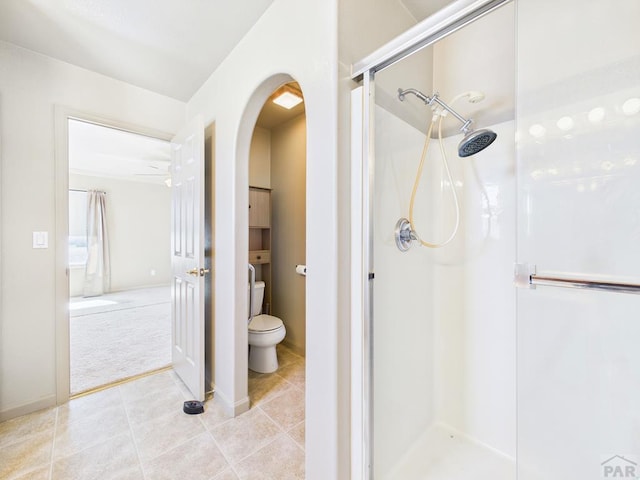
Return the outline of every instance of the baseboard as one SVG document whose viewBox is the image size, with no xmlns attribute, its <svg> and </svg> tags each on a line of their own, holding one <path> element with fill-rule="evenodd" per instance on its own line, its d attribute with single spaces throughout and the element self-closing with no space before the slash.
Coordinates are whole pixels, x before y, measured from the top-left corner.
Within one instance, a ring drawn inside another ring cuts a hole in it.
<svg viewBox="0 0 640 480">
<path fill-rule="evenodd" d="M 0 422 L 6 421 L 18 417 L 56 406 L 56 395 L 52 395 L 31 403 L 26 404 L 6 410 L 0 412 Z"/>
<path fill-rule="evenodd" d="M 250 400 L 248 396 L 234 404 L 219 390 L 215 390 L 214 397 L 217 397 L 220 401 L 224 410 L 225 414 L 231 417 L 236 417 L 248 411 L 250 407 Z"/>
<path fill-rule="evenodd" d="M 291 343 L 285 338 L 282 343 L 283 345 L 291 350 L 296 354 L 304 358 L 306 355 L 305 348 L 301 348 L 298 346 Z"/>
</svg>

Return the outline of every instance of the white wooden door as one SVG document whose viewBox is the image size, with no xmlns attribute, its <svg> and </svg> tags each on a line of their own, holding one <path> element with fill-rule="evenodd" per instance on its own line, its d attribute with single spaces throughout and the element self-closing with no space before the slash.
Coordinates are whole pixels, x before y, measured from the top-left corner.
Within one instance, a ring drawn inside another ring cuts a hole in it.
<svg viewBox="0 0 640 480">
<path fill-rule="evenodd" d="M 195 400 L 203 401 L 205 396 L 204 309 L 204 281 L 202 277 L 207 273 L 204 267 L 204 133 L 203 118 L 197 117 L 177 134 L 172 143 L 171 187 L 172 191 L 172 239 L 171 244 L 172 266 L 172 360 L 173 368 L 191 392 Z"/>
</svg>

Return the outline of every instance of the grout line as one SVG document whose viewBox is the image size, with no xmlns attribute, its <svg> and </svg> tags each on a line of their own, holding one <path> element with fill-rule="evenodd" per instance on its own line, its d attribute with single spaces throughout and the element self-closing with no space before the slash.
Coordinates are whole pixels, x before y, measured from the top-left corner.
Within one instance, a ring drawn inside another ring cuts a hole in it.
<svg viewBox="0 0 640 480">
<path fill-rule="evenodd" d="M 53 433 L 53 439 L 51 448 L 50 465 L 48 478 L 51 480 L 53 479 L 54 457 L 55 447 L 57 435 L 59 415 L 59 407 L 55 407 L 55 417 Z"/>
<path fill-rule="evenodd" d="M 290 433 L 294 428 L 296 428 L 301 425 L 301 424 L 306 426 L 306 417 L 305 420 L 304 420 L 299 423 L 295 425 L 285 432 L 289 437 L 305 454 L 306 456 L 306 451 L 304 446 L 299 443 Z"/>
<path fill-rule="evenodd" d="M 275 437 L 275 438 L 270 441 L 264 445 L 258 447 L 243 457 L 237 460 L 236 465 L 240 463 L 261 450 L 269 445 L 270 445 L 284 434 L 286 434 L 285 430 L 279 425 L 265 412 L 258 406 L 256 407 L 260 413 L 264 415 L 268 421 L 275 425 L 279 432 Z"/>
<path fill-rule="evenodd" d="M 120 387 L 118 386 L 117 390 L 124 410 L 128 425 L 129 429 L 129 433 L 131 437 L 135 450 L 139 468 L 142 474 L 143 480 L 146 478 L 146 474 L 143 463 L 142 463 L 138 446 L 129 415 L 128 409 L 126 407 L 126 403 L 122 394 Z"/>
<path fill-rule="evenodd" d="M 239 480 L 240 477 L 233 464 L 230 459 L 221 447 L 213 433 L 210 430 L 206 429 L 206 431 L 212 439 L 214 443 L 227 462 L 227 465 Z M 219 472 L 211 479 L 214 480 L 224 472 Z"/>
</svg>

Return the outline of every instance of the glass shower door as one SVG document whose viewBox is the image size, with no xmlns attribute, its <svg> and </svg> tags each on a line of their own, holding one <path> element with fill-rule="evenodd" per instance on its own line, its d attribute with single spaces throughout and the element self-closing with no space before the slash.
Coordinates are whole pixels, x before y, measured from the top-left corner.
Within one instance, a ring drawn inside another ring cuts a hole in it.
<svg viewBox="0 0 640 480">
<path fill-rule="evenodd" d="M 517 73 L 518 263 L 523 277 L 560 279 L 558 285 L 518 289 L 518 333 L 518 451 L 517 460 L 518 480 L 637 478 L 640 472 L 640 295 L 591 289 L 563 288 L 584 280 L 600 284 L 619 283 L 640 284 L 640 28 L 640 3 L 636 0 L 517 0 L 518 69 Z"/>
</svg>

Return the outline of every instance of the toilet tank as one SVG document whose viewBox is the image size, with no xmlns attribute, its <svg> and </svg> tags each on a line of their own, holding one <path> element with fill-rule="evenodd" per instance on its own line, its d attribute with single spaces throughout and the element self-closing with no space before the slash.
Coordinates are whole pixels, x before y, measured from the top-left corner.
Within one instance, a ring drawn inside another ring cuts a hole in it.
<svg viewBox="0 0 640 480">
<path fill-rule="evenodd" d="M 261 314 L 264 295 L 265 283 L 264 281 L 256 281 L 255 284 L 253 300 L 252 309 L 252 313 L 254 317 Z M 248 305 L 251 300 L 249 290 L 250 288 L 250 283 L 247 288 L 248 292 Z"/>
</svg>

